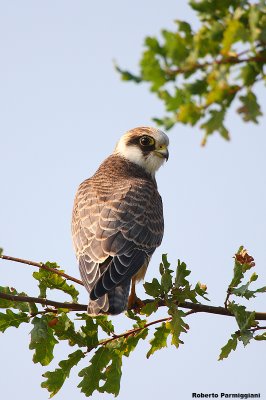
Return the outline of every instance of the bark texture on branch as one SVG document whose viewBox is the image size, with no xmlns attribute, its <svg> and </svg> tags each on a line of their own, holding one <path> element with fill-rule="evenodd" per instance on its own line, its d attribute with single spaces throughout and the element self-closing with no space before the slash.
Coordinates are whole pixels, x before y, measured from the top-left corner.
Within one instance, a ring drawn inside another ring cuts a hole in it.
<svg viewBox="0 0 266 400">
<path fill-rule="evenodd" d="M 24 302 L 40 304 L 44 306 L 52 306 L 56 308 L 65 308 L 72 311 L 87 311 L 87 305 L 83 304 L 74 303 L 60 302 L 42 298 L 25 296 L 6 294 L 0 292 L 0 298 L 16 302 Z M 205 305 L 206 304 L 188 302 L 178 303 L 178 307 L 192 310 L 195 312 L 200 312 L 213 314 L 234 317 L 234 315 L 224 307 Z M 266 320 L 266 313 L 260 312 L 256 312 L 255 317 L 256 320 Z M 165 302 L 160 300 L 159 307 L 165 307 Z M 147 299 L 142 301 L 145 304 L 152 302 L 153 300 Z"/>
</svg>

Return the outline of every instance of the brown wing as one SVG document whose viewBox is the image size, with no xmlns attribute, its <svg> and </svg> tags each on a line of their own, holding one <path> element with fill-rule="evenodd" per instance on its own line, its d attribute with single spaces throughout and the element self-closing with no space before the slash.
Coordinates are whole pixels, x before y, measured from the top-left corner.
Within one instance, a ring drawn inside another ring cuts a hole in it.
<svg viewBox="0 0 266 400">
<path fill-rule="evenodd" d="M 132 277 L 142 266 L 160 244 L 163 236 L 163 212 L 161 198 L 153 182 L 141 179 L 132 179 L 112 188 L 101 185 L 101 191 L 92 178 L 82 183 L 75 198 L 72 227 L 73 235 L 73 240 L 79 262 L 81 275 L 86 287 L 91 294 L 91 299 L 99 298 L 122 282 Z"/>
</svg>

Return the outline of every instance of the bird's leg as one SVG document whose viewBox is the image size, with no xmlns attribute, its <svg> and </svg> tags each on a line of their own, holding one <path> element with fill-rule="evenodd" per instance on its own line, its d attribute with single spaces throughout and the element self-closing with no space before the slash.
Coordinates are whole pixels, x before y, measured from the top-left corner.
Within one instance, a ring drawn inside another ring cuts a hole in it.
<svg viewBox="0 0 266 400">
<path fill-rule="evenodd" d="M 135 289 L 136 283 L 136 279 L 133 278 L 132 280 L 131 291 L 128 300 L 128 309 L 133 309 L 137 312 L 139 312 L 144 305 L 143 301 L 137 297 Z"/>
</svg>

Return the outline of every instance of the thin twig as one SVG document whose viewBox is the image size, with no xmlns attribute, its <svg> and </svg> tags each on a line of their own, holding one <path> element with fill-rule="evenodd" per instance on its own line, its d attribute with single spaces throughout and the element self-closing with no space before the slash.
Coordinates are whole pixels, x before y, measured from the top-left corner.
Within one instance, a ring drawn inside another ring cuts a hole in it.
<svg viewBox="0 0 266 400">
<path fill-rule="evenodd" d="M 234 56 L 230 57 L 227 57 L 219 59 L 213 60 L 212 62 L 198 63 L 192 65 L 187 67 L 181 68 L 172 69 L 168 68 L 165 69 L 165 72 L 170 75 L 176 75 L 189 72 L 195 71 L 199 69 L 203 69 L 209 66 L 215 65 L 230 64 L 237 64 L 247 62 L 245 63 L 252 62 L 264 63 L 266 62 L 266 58 L 261 56 L 255 56 L 247 58 L 238 58 L 237 56 L 233 57 Z"/>
<path fill-rule="evenodd" d="M 58 310 L 57 309 L 47 308 L 45 310 L 36 312 L 35 313 L 31 313 L 30 316 L 32 318 L 38 315 L 43 315 L 48 313 L 52 313 L 57 314 Z"/>
<path fill-rule="evenodd" d="M 255 332 L 259 330 L 266 330 L 266 326 L 259 326 L 251 329 L 248 329 L 252 332 Z"/>
<path fill-rule="evenodd" d="M 51 268 L 42 263 L 32 261 L 18 258 L 10 256 L 4 255 L 0 255 L 0 259 L 1 258 L 5 260 L 11 261 L 37 267 L 44 270 L 52 272 L 58 275 L 62 276 L 68 280 L 70 280 L 78 284 L 83 285 L 82 281 L 69 275 L 62 272 L 54 268 Z"/>
<path fill-rule="evenodd" d="M 226 311 L 228 308 L 228 304 L 229 298 L 231 294 L 231 292 L 230 288 L 228 288 L 227 293 L 227 295 L 225 299 L 224 304 Z"/>
<path fill-rule="evenodd" d="M 155 324 L 164 322 L 168 321 L 172 319 L 172 317 L 167 317 L 165 318 L 164 318 L 152 321 L 146 324 L 142 327 L 135 328 L 125 332 L 121 334 L 115 335 L 114 336 L 110 338 L 99 342 L 98 345 L 105 345 L 110 342 L 122 337 L 126 338 L 127 337 L 131 335 L 135 335 L 138 332 L 146 328 Z"/>
</svg>

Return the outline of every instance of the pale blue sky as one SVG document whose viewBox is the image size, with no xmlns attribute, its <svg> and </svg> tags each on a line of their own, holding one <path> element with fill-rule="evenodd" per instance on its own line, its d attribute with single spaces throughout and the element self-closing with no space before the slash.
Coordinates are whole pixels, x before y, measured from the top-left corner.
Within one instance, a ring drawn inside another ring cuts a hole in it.
<svg viewBox="0 0 266 400">
<path fill-rule="evenodd" d="M 185 1 L 168 0 L 164 3 L 150 0 L 130 2 L 125 0 L 89 2 L 85 1 L 18 1 L 0 2 L 0 42 L 1 52 L 0 75 L 1 194 L 0 203 L 0 246 L 4 248 L 6 254 L 38 261 L 55 261 L 61 264 L 70 275 L 79 276 L 71 243 L 70 224 L 73 197 L 79 183 L 93 173 L 101 161 L 110 153 L 121 134 L 132 127 L 152 124 L 151 117 L 163 115 L 162 104 L 148 92 L 146 85 L 122 84 L 111 63 L 116 59 L 122 67 L 136 70 L 145 35 L 157 34 L 162 27 L 174 28 L 173 20 L 179 18 L 198 24 Z M 244 124 L 234 112 L 230 112 L 226 121 L 233 138 L 229 144 L 215 135 L 205 149 L 199 146 L 202 134 L 197 128 L 189 128 L 179 125 L 169 132 L 171 146 L 169 162 L 158 172 L 158 186 L 164 201 L 165 215 L 165 235 L 163 243 L 154 256 L 147 275 L 147 281 L 158 275 L 158 262 L 162 253 L 167 253 L 174 264 L 178 258 L 188 263 L 194 284 L 199 280 L 207 284 L 212 305 L 223 305 L 226 287 L 232 276 L 233 255 L 239 245 L 244 244 L 255 258 L 262 287 L 266 281 L 266 254 L 265 247 L 266 219 L 265 154 L 266 148 L 265 117 L 260 120 L 260 125 Z M 192 392 L 261 392 L 261 397 L 265 398 L 263 343 L 253 343 L 244 350 L 241 345 L 227 361 L 217 362 L 219 350 L 237 328 L 233 319 L 201 314 L 189 316 L 190 332 L 182 338 L 186 343 L 178 350 L 170 346 L 146 360 L 147 344 L 141 344 L 129 359 L 124 360 L 120 399 L 132 400 L 138 397 L 157 400 L 163 397 L 190 399 Z M 48 392 L 40 387 L 43 372 L 54 369 L 59 361 L 67 357 L 69 350 L 64 343 L 55 351 L 55 360 L 46 369 L 32 363 L 32 352 L 28 351 L 29 325 L 18 330 L 11 328 L 1 338 L 1 392 L 3 397 L 26 399 L 48 399 Z M 1 286 L 10 285 L 33 296 L 38 293 L 31 276 L 33 268 L 1 261 Z M 56 398 L 60 400 L 72 397 L 78 399 L 85 398 L 76 387 L 80 379 L 76 368 Z M 115 317 L 117 332 L 127 328 L 125 316 Z M 252 307 L 265 312 L 265 301 L 262 297 L 253 302 Z M 264 88 L 258 87 L 260 103 L 265 104 Z M 87 301 L 87 293 L 82 289 L 80 299 L 83 304 Z M 113 396 L 96 394 L 92 398 L 109 399 Z M 165 316 L 165 310 L 160 310 L 160 316 Z M 80 364 L 87 366 L 88 358 Z"/>
</svg>

